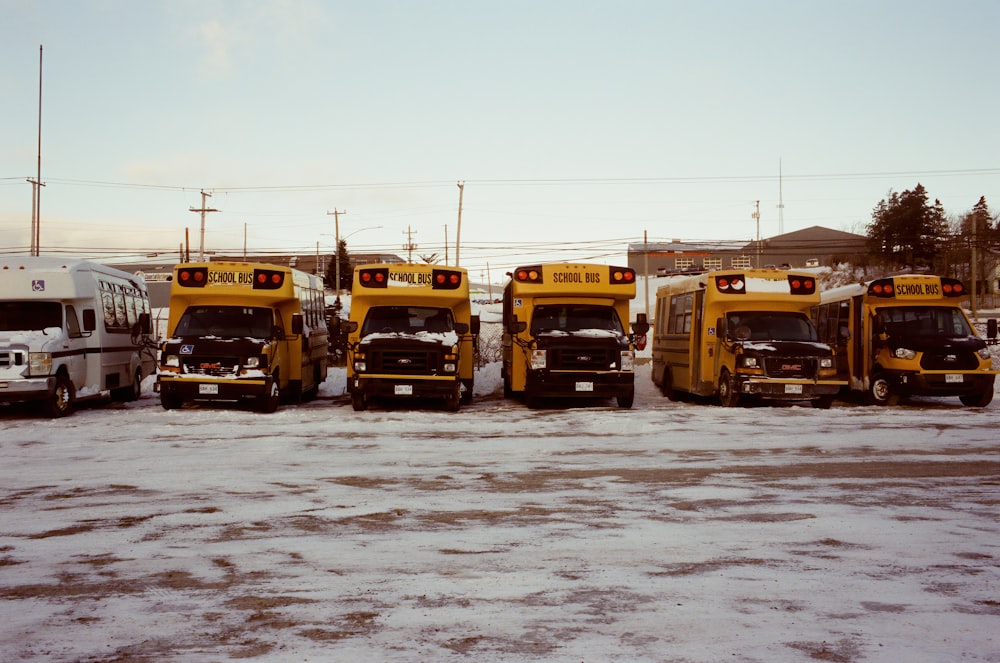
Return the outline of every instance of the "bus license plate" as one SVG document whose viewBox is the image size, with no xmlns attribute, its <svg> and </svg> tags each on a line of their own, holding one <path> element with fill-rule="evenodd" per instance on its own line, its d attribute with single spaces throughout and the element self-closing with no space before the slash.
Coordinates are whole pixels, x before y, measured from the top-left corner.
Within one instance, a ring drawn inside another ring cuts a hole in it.
<svg viewBox="0 0 1000 663">
<path fill-rule="evenodd" d="M 218 395 L 219 391 L 219 388 L 217 384 L 199 384 L 199 394 L 206 395 Z"/>
<path fill-rule="evenodd" d="M 594 387 L 593 382 L 576 382 L 575 389 L 578 392 L 594 392 Z"/>
<path fill-rule="evenodd" d="M 413 394 L 413 385 L 395 385 L 394 390 L 395 395 L 400 396 L 409 396 Z"/>
<path fill-rule="evenodd" d="M 945 383 L 963 383 L 963 374 L 945 374 Z"/>
<path fill-rule="evenodd" d="M 785 394 L 802 394 L 803 388 L 801 384 L 785 384 Z"/>
</svg>

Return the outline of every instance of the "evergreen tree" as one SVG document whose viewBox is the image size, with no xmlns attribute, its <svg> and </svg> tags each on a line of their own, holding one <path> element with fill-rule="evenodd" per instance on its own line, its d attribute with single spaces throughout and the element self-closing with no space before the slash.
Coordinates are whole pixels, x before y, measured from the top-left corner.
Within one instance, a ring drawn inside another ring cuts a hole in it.
<svg viewBox="0 0 1000 663">
<path fill-rule="evenodd" d="M 933 267 L 935 259 L 943 249 L 943 240 L 947 237 L 948 229 L 947 219 L 941 202 L 937 200 L 931 205 L 924 187 L 919 182 L 914 189 L 898 193 L 890 190 L 886 198 L 879 202 L 873 210 L 871 223 L 867 227 L 871 253 L 887 265 L 906 268 Z"/>
<path fill-rule="evenodd" d="M 351 291 L 353 280 L 353 272 L 347 247 L 346 240 L 342 239 L 339 242 L 337 256 L 331 259 L 326 269 L 325 280 L 326 284 L 332 289 L 336 289 L 336 271 L 337 269 L 335 260 L 339 258 L 340 264 L 340 290 Z"/>
</svg>

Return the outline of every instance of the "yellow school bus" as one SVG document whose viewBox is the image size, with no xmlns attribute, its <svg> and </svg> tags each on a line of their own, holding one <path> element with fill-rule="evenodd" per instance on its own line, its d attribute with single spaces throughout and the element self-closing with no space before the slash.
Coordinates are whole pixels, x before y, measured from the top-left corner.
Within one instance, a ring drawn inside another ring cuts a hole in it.
<svg viewBox="0 0 1000 663">
<path fill-rule="evenodd" d="M 502 373 L 505 397 L 522 396 L 528 406 L 535 407 L 545 398 L 616 398 L 619 407 L 630 408 L 634 400 L 635 333 L 643 334 L 649 329 L 643 315 L 633 326 L 633 334 L 628 334 L 625 327 L 629 319 L 629 305 L 636 292 L 635 271 L 629 268 L 585 263 L 554 263 L 519 267 L 512 272 L 504 290 L 503 309 Z"/>
<path fill-rule="evenodd" d="M 372 399 L 442 399 L 448 411 L 457 411 L 462 403 L 471 402 L 474 384 L 474 355 L 480 320 L 471 314 L 468 276 L 465 269 L 458 267 L 440 267 L 428 264 L 380 264 L 356 267 L 354 275 L 348 330 L 347 384 L 354 410 L 365 410 Z"/>
<path fill-rule="evenodd" d="M 820 296 L 816 277 L 813 273 L 772 269 L 731 269 L 676 279 L 658 288 L 652 351 L 652 380 L 666 396 L 676 399 L 679 391 L 701 396 L 716 396 L 724 407 L 737 406 L 748 398 L 782 401 L 810 401 L 814 407 L 828 408 L 846 381 L 836 379 L 836 358 L 831 347 L 820 341 L 809 315 L 811 307 L 818 304 Z"/>
<path fill-rule="evenodd" d="M 996 371 L 991 370 L 992 358 L 985 341 L 978 337 L 959 303 L 969 295 L 960 280 L 930 275 L 901 275 L 830 289 L 822 294 L 821 302 L 812 313 L 821 338 L 834 345 L 845 360 L 838 364 L 840 378 L 848 380 L 850 391 L 864 394 L 869 403 L 882 405 L 892 404 L 909 395 L 958 396 L 964 405 L 984 407 L 992 401 Z"/>
<path fill-rule="evenodd" d="M 328 335 L 324 317 L 324 295 L 321 278 L 288 267 L 238 262 L 179 263 L 174 270 L 169 303 L 168 338 L 161 346 L 157 387 L 164 410 L 177 408 L 187 401 L 252 401 L 260 411 L 273 412 L 282 400 L 293 401 L 314 397 L 327 375 Z"/>
</svg>

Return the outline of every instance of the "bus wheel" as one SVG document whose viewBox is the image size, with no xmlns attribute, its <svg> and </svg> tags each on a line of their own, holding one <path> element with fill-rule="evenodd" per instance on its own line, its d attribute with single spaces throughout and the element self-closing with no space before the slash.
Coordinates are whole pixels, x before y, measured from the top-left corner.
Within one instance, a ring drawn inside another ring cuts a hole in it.
<svg viewBox="0 0 1000 663">
<path fill-rule="evenodd" d="M 117 401 L 124 402 L 130 402 L 138 400 L 141 395 L 141 369 L 137 367 L 132 382 L 129 386 L 118 389 L 112 391 L 112 398 Z"/>
<path fill-rule="evenodd" d="M 832 405 L 834 398 L 832 395 L 826 395 L 812 401 L 812 407 L 819 409 L 829 409 Z"/>
<path fill-rule="evenodd" d="M 461 401 L 461 395 L 460 390 L 457 390 L 445 398 L 444 406 L 446 411 L 452 412 L 456 412 L 459 410 Z"/>
<path fill-rule="evenodd" d="M 899 401 L 899 396 L 893 392 L 893 387 L 891 381 L 886 377 L 880 374 L 876 374 L 871 379 L 870 386 L 868 392 L 868 399 L 871 404 L 883 406 L 890 405 L 894 405 Z"/>
<path fill-rule="evenodd" d="M 962 404 L 971 407 L 985 407 L 991 403 L 993 398 L 993 388 L 984 388 L 980 390 L 969 394 L 964 394 L 959 397 Z"/>
<path fill-rule="evenodd" d="M 729 371 L 724 369 L 719 378 L 718 393 L 720 404 L 724 407 L 735 407 L 739 405 L 740 397 L 735 388 L 735 381 Z"/>
<path fill-rule="evenodd" d="M 634 402 L 634 388 L 618 394 L 616 398 L 617 400 L 618 407 L 625 409 L 631 408 Z"/>
<path fill-rule="evenodd" d="M 662 395 L 673 401 L 677 401 L 679 397 L 678 396 L 672 385 L 672 372 L 670 367 L 666 366 L 664 369 L 662 381 L 658 386 Z"/>
<path fill-rule="evenodd" d="M 161 391 L 160 398 L 161 405 L 164 410 L 171 410 L 180 408 L 182 406 L 183 402 L 181 398 L 175 395 L 165 393 Z"/>
<path fill-rule="evenodd" d="M 364 411 L 367 407 L 367 403 L 364 394 L 361 392 L 353 392 L 351 395 L 351 400 L 352 406 L 355 411 Z"/>
<path fill-rule="evenodd" d="M 513 397 L 514 393 L 512 389 L 511 379 L 504 367 L 502 365 L 501 369 L 503 385 L 503 396 L 508 399 Z"/>
<path fill-rule="evenodd" d="M 74 394 L 73 385 L 67 376 L 61 374 L 56 377 L 56 383 L 54 391 L 49 400 L 47 406 L 48 413 L 54 418 L 58 418 L 66 416 L 72 413 L 73 408 Z"/>
<path fill-rule="evenodd" d="M 464 382 L 465 389 L 461 395 L 461 403 L 466 405 L 471 403 L 473 399 L 473 395 L 474 381 L 471 379 Z"/>
<path fill-rule="evenodd" d="M 260 405 L 260 411 L 269 414 L 275 412 L 278 408 L 280 401 L 280 389 L 278 383 L 277 376 L 275 374 L 267 393 L 262 399 Z"/>
</svg>

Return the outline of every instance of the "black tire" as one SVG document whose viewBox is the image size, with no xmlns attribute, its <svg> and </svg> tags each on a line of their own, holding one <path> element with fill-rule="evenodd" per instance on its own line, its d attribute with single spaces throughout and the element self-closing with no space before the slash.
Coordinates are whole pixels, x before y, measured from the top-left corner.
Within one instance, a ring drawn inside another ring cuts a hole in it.
<svg viewBox="0 0 1000 663">
<path fill-rule="evenodd" d="M 445 398 L 444 405 L 445 410 L 449 412 L 456 412 L 460 409 L 461 397 L 460 389 L 456 389 L 454 393 Z"/>
<path fill-rule="evenodd" d="M 618 407 L 624 409 L 628 409 L 633 406 L 635 393 L 634 388 L 630 388 L 617 395 L 616 399 Z"/>
<path fill-rule="evenodd" d="M 826 395 L 812 401 L 812 407 L 818 409 L 829 409 L 832 405 L 834 398 L 832 395 Z"/>
<path fill-rule="evenodd" d="M 351 395 L 351 402 L 352 406 L 355 411 L 363 411 L 367 409 L 367 402 L 365 397 L 362 392 L 353 392 Z"/>
<path fill-rule="evenodd" d="M 269 414 L 274 412 L 278 409 L 280 402 L 280 389 L 278 383 L 277 374 L 275 374 L 266 394 L 261 399 L 259 410 L 263 413 Z"/>
<path fill-rule="evenodd" d="M 124 402 L 132 402 L 138 400 L 141 395 L 141 368 L 136 368 L 132 382 L 129 386 L 120 388 L 112 391 L 111 393 L 113 400 Z"/>
<path fill-rule="evenodd" d="M 992 387 L 988 388 L 983 388 L 978 391 L 968 394 L 964 394 L 959 397 L 962 404 L 971 407 L 985 407 L 991 403 L 994 395 Z"/>
<path fill-rule="evenodd" d="M 470 379 L 463 382 L 465 389 L 462 393 L 461 398 L 461 403 L 465 405 L 472 404 L 473 396 L 474 380 Z"/>
<path fill-rule="evenodd" d="M 679 396 L 672 386 L 672 371 L 669 365 L 664 367 L 664 371 L 662 381 L 658 386 L 662 395 L 672 401 L 679 401 Z"/>
<path fill-rule="evenodd" d="M 161 392 L 160 397 L 161 407 L 165 410 L 179 409 L 183 404 L 183 400 L 178 396 Z"/>
<path fill-rule="evenodd" d="M 502 367 L 501 371 L 502 375 L 503 387 L 503 396 L 508 399 L 513 398 L 514 394 L 512 389 L 510 376 L 508 375 L 506 370 Z"/>
<path fill-rule="evenodd" d="M 66 375 L 61 374 L 56 377 L 55 388 L 48 401 L 46 409 L 49 415 L 54 418 L 59 418 L 67 416 L 73 412 L 75 399 L 75 391 L 72 383 Z"/>
<path fill-rule="evenodd" d="M 868 402 L 873 405 L 885 406 L 894 405 L 899 402 L 899 396 L 895 391 L 891 380 L 880 373 L 877 373 L 872 376 L 869 387 L 867 397 Z"/>
<path fill-rule="evenodd" d="M 737 407 L 740 403 L 740 396 L 736 389 L 735 381 L 728 370 L 723 369 L 719 378 L 718 395 L 720 404 L 724 407 Z"/>
</svg>

